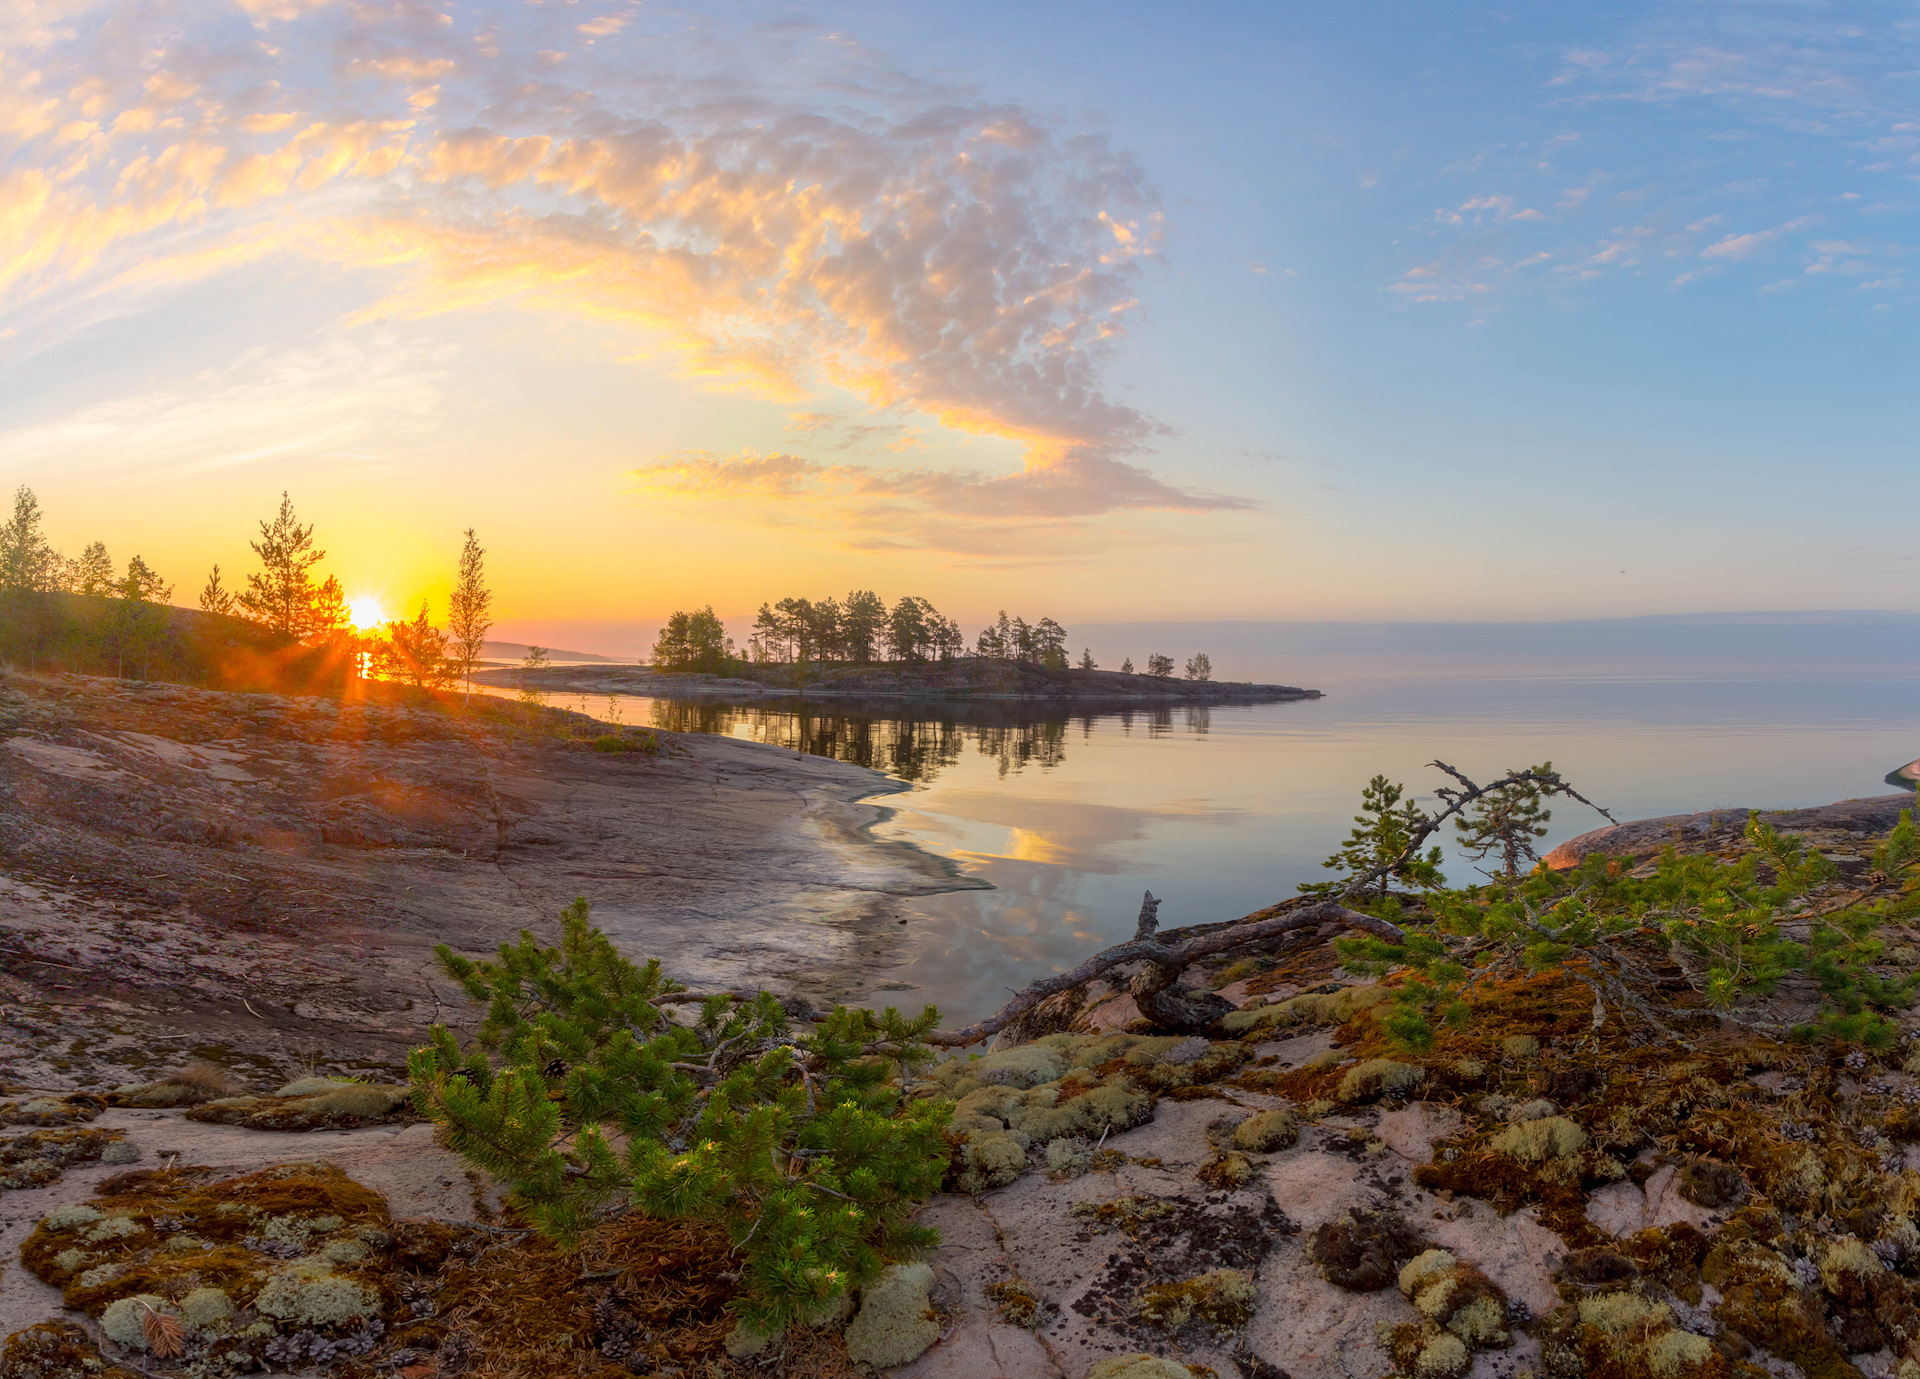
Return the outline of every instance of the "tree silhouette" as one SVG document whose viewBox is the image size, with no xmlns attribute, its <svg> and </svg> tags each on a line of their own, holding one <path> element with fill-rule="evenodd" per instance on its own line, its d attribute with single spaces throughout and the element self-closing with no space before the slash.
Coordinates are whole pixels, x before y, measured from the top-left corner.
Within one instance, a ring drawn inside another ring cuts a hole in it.
<svg viewBox="0 0 1920 1379">
<path fill-rule="evenodd" d="M 305 637 L 311 628 L 315 590 L 309 571 L 326 556 L 312 545 L 312 525 L 302 526 L 296 520 L 288 494 L 284 492 L 275 520 L 260 523 L 261 540 L 249 543 L 262 562 L 262 572 L 248 574 L 246 590 L 238 595 L 238 604 L 250 617 L 277 632 L 296 639 Z"/>
<path fill-rule="evenodd" d="M 455 668 L 470 699 L 472 671 L 481 659 L 486 634 L 492 624 L 489 611 L 491 594 L 484 581 L 484 550 L 478 542 L 473 528 L 466 529 L 455 588 L 450 598 L 449 633 Z"/>
</svg>

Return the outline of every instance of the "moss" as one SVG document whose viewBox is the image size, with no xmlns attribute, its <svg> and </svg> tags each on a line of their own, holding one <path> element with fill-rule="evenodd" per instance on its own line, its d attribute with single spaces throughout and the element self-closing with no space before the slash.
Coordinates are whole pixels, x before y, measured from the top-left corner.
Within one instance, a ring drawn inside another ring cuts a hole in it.
<svg viewBox="0 0 1920 1379">
<path fill-rule="evenodd" d="M 1531 1035 L 1515 1034 L 1504 1037 L 1500 1043 L 1501 1052 L 1507 1058 L 1514 1060 L 1522 1060 L 1529 1059 L 1537 1055 L 1541 1047 L 1540 1041 Z"/>
<path fill-rule="evenodd" d="M 1737 1166 L 1709 1160 L 1696 1160 L 1683 1166 L 1678 1176 L 1677 1190 L 1683 1199 L 1709 1209 L 1719 1209 L 1732 1206 L 1745 1196 L 1747 1188 L 1745 1178 Z"/>
<path fill-rule="evenodd" d="M 1540 1163 L 1548 1160 L 1570 1158 L 1585 1149 L 1590 1141 L 1587 1133 L 1576 1123 L 1564 1117 L 1553 1116 L 1513 1124 L 1492 1137 L 1489 1147 L 1496 1152 L 1525 1163 Z"/>
<path fill-rule="evenodd" d="M 950 1060 L 937 1066 L 929 1077 L 951 1090 L 956 1090 L 963 1084 L 1005 1086 L 1026 1089 L 1059 1079 L 1067 1070 L 1067 1062 L 1058 1049 L 1037 1045 L 1027 1045 L 991 1053 L 976 1058 Z"/>
<path fill-rule="evenodd" d="M 1385 1097 L 1403 1096 L 1426 1078 L 1425 1069 L 1386 1058 L 1366 1060 L 1348 1070 L 1341 1080 L 1336 1095 L 1340 1101 L 1348 1103 L 1369 1102 Z"/>
<path fill-rule="evenodd" d="M 127 1216 L 117 1215 L 107 1217 L 97 1222 L 81 1237 L 86 1244 L 97 1244 L 138 1234 L 142 1228 L 139 1223 Z"/>
<path fill-rule="evenodd" d="M 144 1321 L 148 1310 L 165 1315 L 178 1316 L 177 1310 L 163 1298 L 154 1294 L 139 1294 L 117 1300 L 103 1311 L 100 1318 L 101 1329 L 108 1338 L 123 1347 L 138 1351 L 148 1350 Z"/>
<path fill-rule="evenodd" d="M 84 1203 L 61 1205 L 48 1212 L 39 1223 L 41 1228 L 48 1231 L 65 1231 L 81 1225 L 98 1222 L 103 1215 L 97 1208 Z"/>
<path fill-rule="evenodd" d="M 47 1321 L 11 1334 L 0 1348 L 0 1374 L 10 1379 L 138 1379 L 137 1372 L 105 1360 L 84 1328 L 66 1321 Z"/>
<path fill-rule="evenodd" d="M 935 1279 L 931 1268 L 923 1263 L 890 1266 L 875 1285 L 863 1291 L 859 1312 L 845 1332 L 847 1355 L 857 1364 L 880 1368 L 903 1364 L 921 1355 L 939 1336 L 940 1325 L 927 1296 Z"/>
<path fill-rule="evenodd" d="M 1708 1338 L 1680 1330 L 1669 1330 L 1653 1337 L 1647 1344 L 1646 1350 L 1649 1367 L 1658 1379 L 1668 1379 L 1705 1368 L 1713 1363 L 1716 1353 Z"/>
<path fill-rule="evenodd" d="M 1200 1182 L 1216 1190 L 1231 1191 L 1243 1186 L 1253 1177 L 1254 1171 L 1251 1161 L 1243 1154 L 1229 1151 L 1216 1155 L 1197 1170 L 1196 1176 Z"/>
<path fill-rule="evenodd" d="M 180 1302 L 180 1312 L 190 1325 L 202 1331 L 222 1326 L 233 1316 L 235 1308 L 232 1300 L 224 1290 L 210 1287 L 202 1287 L 191 1290 Z"/>
<path fill-rule="evenodd" d="M 1005 1133 L 989 1133 L 950 1138 L 953 1148 L 947 1180 L 949 1190 L 972 1195 L 1013 1182 L 1026 1167 L 1026 1151 L 1012 1136 Z"/>
<path fill-rule="evenodd" d="M 1193 1379 L 1193 1373 L 1186 1367 L 1166 1359 L 1142 1353 L 1135 1353 L 1106 1359 L 1093 1365 L 1087 1372 L 1086 1379 Z"/>
<path fill-rule="evenodd" d="M 1395 1362 L 1412 1379 L 1462 1379 L 1472 1368 L 1472 1354 L 1466 1343 L 1453 1334 L 1428 1325 L 1403 1327 L 1394 1332 L 1390 1346 Z"/>
<path fill-rule="evenodd" d="M 101 1152 L 100 1163 L 107 1165 L 121 1165 L 136 1162 L 142 1157 L 142 1151 L 134 1144 L 125 1140 L 120 1140 L 106 1146 Z"/>
<path fill-rule="evenodd" d="M 1177 1331 L 1197 1320 L 1222 1329 L 1233 1329 L 1242 1326 L 1252 1317 L 1258 1294 L 1251 1276 L 1238 1270 L 1220 1269 L 1182 1281 L 1148 1287 L 1137 1306 L 1141 1320 L 1168 1331 Z"/>
<path fill-rule="evenodd" d="M 324 1260 L 302 1260 L 275 1271 L 252 1305 L 259 1314 L 283 1322 L 312 1327 L 334 1326 L 353 1318 L 377 1314 L 379 1297 L 371 1287 L 355 1279 L 335 1274 Z"/>
<path fill-rule="evenodd" d="M 1415 1227 L 1403 1217 L 1392 1211 L 1355 1211 L 1318 1227 L 1309 1239 L 1306 1251 L 1319 1273 L 1337 1287 L 1354 1292 L 1376 1291 L 1394 1284 L 1401 1267 L 1427 1250 L 1427 1243 Z"/>
<path fill-rule="evenodd" d="M 406 1087 L 326 1082 L 323 1090 L 301 1095 L 264 1097 L 242 1096 L 206 1102 L 185 1112 L 189 1119 L 261 1130 L 300 1132 L 332 1128 L 353 1128 L 368 1124 L 411 1118 L 410 1092 Z"/>
<path fill-rule="evenodd" d="M 986 1291 L 988 1298 L 995 1303 L 998 1314 L 1008 1324 L 1030 1329 L 1037 1325 L 1041 1314 L 1041 1300 L 1023 1280 L 1011 1278 L 991 1285 Z"/>
<path fill-rule="evenodd" d="M 1092 1223 L 1098 1231 L 1118 1229 L 1131 1234 L 1139 1224 L 1163 1219 L 1172 1215 L 1179 1209 L 1174 1201 L 1159 1198 L 1121 1197 L 1104 1202 L 1075 1202 L 1070 1209 L 1072 1217 Z"/>
<path fill-rule="evenodd" d="M 1430 1247 L 1411 1259 L 1400 1270 L 1397 1277 L 1398 1286 L 1403 1295 L 1411 1299 L 1427 1285 L 1443 1275 L 1457 1264 L 1457 1258 L 1448 1250 Z"/>
<path fill-rule="evenodd" d="M 1303 1024 L 1341 1025 L 1391 998 L 1392 992 L 1387 987 L 1376 985 L 1344 988 L 1336 992 L 1303 994 L 1261 1008 L 1229 1012 L 1221 1021 L 1222 1028 L 1230 1035 L 1243 1038 L 1248 1035 Z"/>
<path fill-rule="evenodd" d="M 1502 1117 L 1506 1121 L 1514 1123 L 1546 1119 L 1558 1115 L 1560 1108 L 1552 1101 L 1542 1097 L 1508 1105 L 1504 1110 Z M 1483 1105 L 1493 1098 L 1483 1099 Z"/>
<path fill-rule="evenodd" d="M 1870 1280 L 1885 1272 L 1885 1266 L 1870 1248 L 1855 1236 L 1845 1235 L 1827 1244 L 1820 1257 L 1819 1273 L 1822 1284 L 1830 1294 L 1840 1301 L 1851 1306 L 1870 1306 L 1873 1300 Z"/>
<path fill-rule="evenodd" d="M 1300 1130 L 1298 1117 L 1289 1109 L 1279 1108 L 1256 1113 L 1240 1123 L 1233 1131 L 1232 1142 L 1236 1148 L 1253 1152 L 1271 1152 L 1291 1147 L 1298 1141 Z"/>
</svg>

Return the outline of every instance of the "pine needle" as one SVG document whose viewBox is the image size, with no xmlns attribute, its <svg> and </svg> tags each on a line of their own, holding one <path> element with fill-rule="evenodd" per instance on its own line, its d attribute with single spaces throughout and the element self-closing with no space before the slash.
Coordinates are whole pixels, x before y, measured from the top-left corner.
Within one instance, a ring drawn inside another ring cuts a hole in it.
<svg viewBox="0 0 1920 1379">
<path fill-rule="evenodd" d="M 143 1315 L 141 1321 L 142 1332 L 152 1353 L 160 1359 L 180 1357 L 184 1349 L 184 1328 L 177 1318 L 156 1311 L 142 1300 Z"/>
</svg>

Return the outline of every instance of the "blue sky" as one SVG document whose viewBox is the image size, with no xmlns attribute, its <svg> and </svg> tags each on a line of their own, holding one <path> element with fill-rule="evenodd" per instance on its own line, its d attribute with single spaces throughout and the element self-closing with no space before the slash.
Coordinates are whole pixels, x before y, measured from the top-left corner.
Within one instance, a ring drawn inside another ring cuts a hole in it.
<svg viewBox="0 0 1920 1379">
<path fill-rule="evenodd" d="M 517 632 L 578 637 L 701 601 L 738 615 L 768 596 L 860 586 L 925 594 L 969 620 L 1005 605 L 1067 618 L 1525 618 L 1771 608 L 1910 608 L 1920 23 L 1911 7 L 1774 3 L 1470 5 L 347 5 L 310 0 L 122 6 L 6 0 L 0 217 L 15 245 L 0 271 L 0 477 L 35 486 L 64 545 L 102 538 L 195 587 L 207 561 L 245 562 L 244 531 L 287 488 L 320 525 L 343 580 L 398 605 L 443 587 L 461 526 L 482 528 Z"/>
</svg>

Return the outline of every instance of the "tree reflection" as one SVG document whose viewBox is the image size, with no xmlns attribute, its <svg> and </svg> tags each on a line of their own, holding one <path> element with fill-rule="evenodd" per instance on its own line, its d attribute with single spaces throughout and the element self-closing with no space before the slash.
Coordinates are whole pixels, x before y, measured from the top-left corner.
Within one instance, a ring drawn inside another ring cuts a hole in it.
<svg viewBox="0 0 1920 1379">
<path fill-rule="evenodd" d="M 652 725 L 666 730 L 735 736 L 868 767 L 908 781 L 929 783 L 970 749 L 994 762 L 1000 777 L 1032 767 L 1047 770 L 1064 762 L 1069 731 L 1077 719 L 1085 736 L 1099 717 L 1111 717 L 1113 712 L 1072 714 L 1028 705 L 952 703 L 928 706 L 912 716 L 902 716 L 897 700 L 882 706 L 844 698 L 825 708 L 797 699 L 749 705 L 655 699 L 652 706 Z M 1151 715 L 1155 735 L 1172 731 L 1171 710 L 1157 710 Z M 1206 732 L 1205 715 L 1187 720 L 1189 731 Z"/>
</svg>

